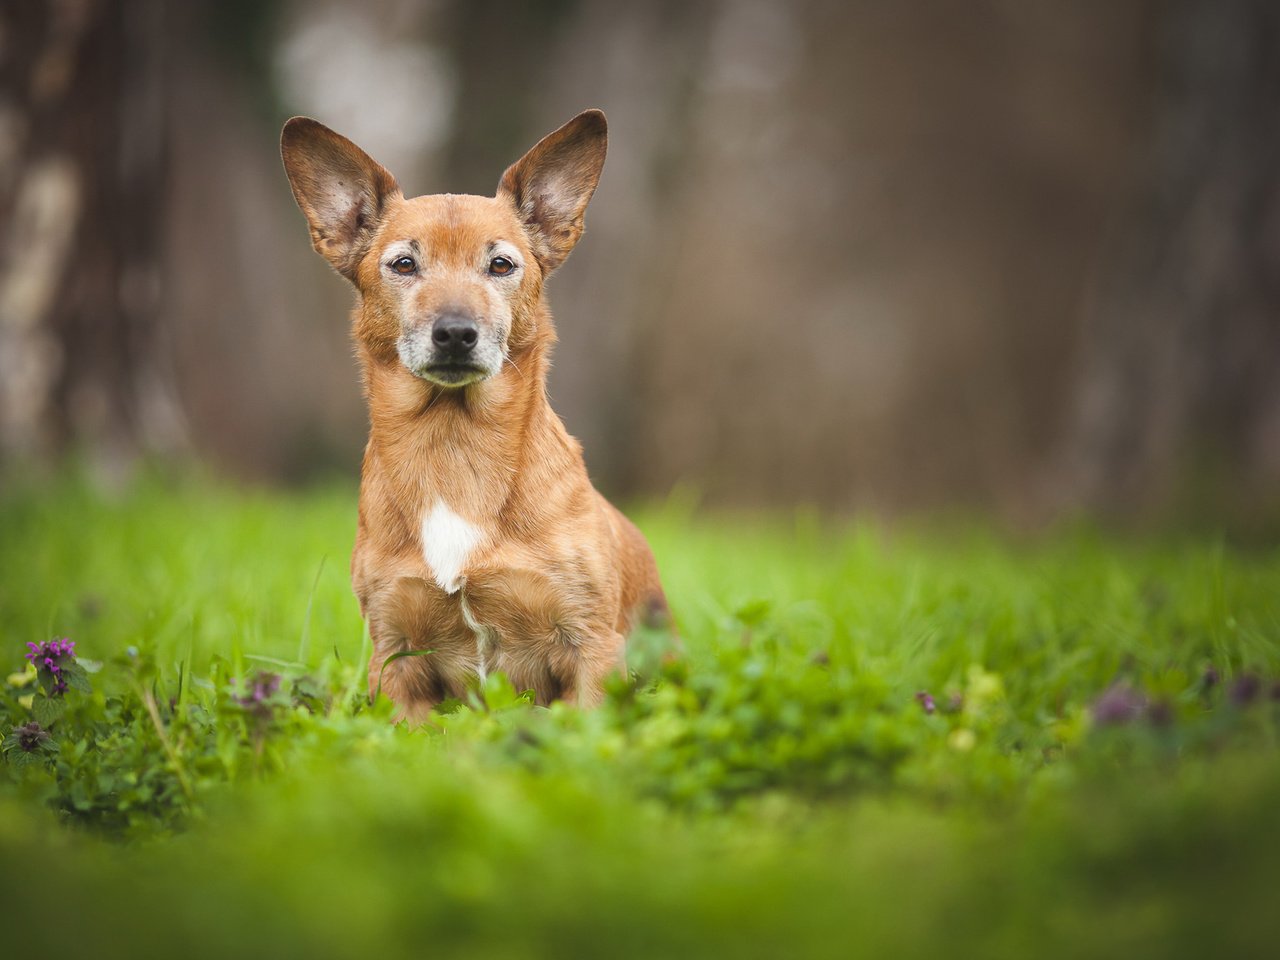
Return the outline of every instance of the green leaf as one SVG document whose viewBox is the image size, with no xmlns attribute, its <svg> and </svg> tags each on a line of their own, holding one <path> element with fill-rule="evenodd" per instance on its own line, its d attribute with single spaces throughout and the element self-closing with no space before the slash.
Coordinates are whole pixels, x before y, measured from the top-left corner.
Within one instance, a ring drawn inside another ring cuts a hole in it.
<svg viewBox="0 0 1280 960">
<path fill-rule="evenodd" d="M 63 667 L 61 672 L 69 688 L 74 689 L 81 693 L 88 694 L 92 692 L 92 688 L 88 674 L 81 664 L 73 662 Z"/>
<path fill-rule="evenodd" d="M 772 601 L 767 599 L 757 599 L 746 603 L 740 606 L 734 612 L 734 617 L 742 624 L 747 627 L 757 627 L 765 622 L 772 610 Z"/>
<path fill-rule="evenodd" d="M 504 672 L 496 671 L 487 676 L 481 688 L 484 706 L 492 713 L 531 703 L 533 698 L 531 691 L 518 691 Z"/>
<path fill-rule="evenodd" d="M 388 665 L 392 662 L 399 659 L 407 657 L 427 656 L 435 652 L 430 649 L 422 650 L 401 651 L 392 654 L 385 659 L 379 671 L 379 677 L 377 687 L 374 695 L 370 700 L 375 703 L 381 693 L 383 675 Z"/>
<path fill-rule="evenodd" d="M 40 753 L 19 750 L 9 753 L 10 762 L 17 768 L 21 768 L 42 762 L 44 758 Z"/>
<path fill-rule="evenodd" d="M 48 728 L 63 716 L 66 711 L 66 703 L 61 699 L 40 695 L 35 697 L 32 703 L 32 713 L 34 717 L 43 727 Z"/>
<path fill-rule="evenodd" d="M 269 664 L 285 670 L 306 670 L 306 664 L 301 661 L 283 659 L 264 655 L 252 654 L 243 654 L 244 659 L 256 662 Z"/>
</svg>

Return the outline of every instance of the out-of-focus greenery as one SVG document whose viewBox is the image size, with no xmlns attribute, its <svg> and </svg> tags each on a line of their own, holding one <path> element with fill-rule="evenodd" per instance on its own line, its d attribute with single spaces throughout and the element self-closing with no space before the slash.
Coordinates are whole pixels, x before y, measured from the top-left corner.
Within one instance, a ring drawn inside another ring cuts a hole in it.
<svg viewBox="0 0 1280 960">
<path fill-rule="evenodd" d="M 637 656 L 644 679 L 616 685 L 601 710 L 532 707 L 500 677 L 424 729 L 393 727 L 386 702 L 369 706 L 362 684 L 368 648 L 345 570 L 354 524 L 354 492 L 335 488 L 298 495 L 247 493 L 204 482 L 147 481 L 111 498 L 63 478 L 0 498 L 0 678 L 0 733 L 7 737 L 41 713 L 49 736 L 33 761 L 10 739 L 0 771 L 0 889 L 7 955 L 598 957 L 987 956 L 1138 957 L 1258 955 L 1276 943 L 1275 893 L 1280 876 L 1280 556 L 1198 539 L 1122 543 L 1078 528 L 1019 545 L 970 526 L 909 530 L 832 523 L 813 515 L 706 519 L 678 500 L 638 515 L 658 555 L 686 649 L 684 662 L 656 670 Z M 51 711 L 25 669 L 26 643 L 67 636 L 96 674 Z"/>
</svg>

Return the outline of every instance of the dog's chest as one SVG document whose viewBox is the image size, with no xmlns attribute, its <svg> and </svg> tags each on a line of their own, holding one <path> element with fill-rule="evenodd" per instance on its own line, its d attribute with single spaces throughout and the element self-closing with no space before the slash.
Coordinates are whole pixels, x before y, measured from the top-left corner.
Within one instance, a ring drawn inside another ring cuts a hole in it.
<svg viewBox="0 0 1280 960">
<path fill-rule="evenodd" d="M 420 531 L 422 555 L 430 577 L 440 589 L 450 596 L 457 596 L 463 621 L 476 643 L 476 671 L 481 678 L 485 677 L 495 637 L 492 629 L 478 622 L 462 589 L 466 581 L 465 572 L 475 552 L 486 538 L 482 529 L 466 520 L 453 510 L 442 500 L 436 499 L 423 515 Z"/>
<path fill-rule="evenodd" d="M 432 580 L 447 594 L 457 594 L 465 579 L 465 571 L 475 552 L 485 540 L 484 531 L 455 512 L 443 500 L 435 500 L 423 516 L 421 527 L 421 543 L 422 555 Z"/>
<path fill-rule="evenodd" d="M 427 580 L 439 593 L 420 610 L 425 626 L 439 644 L 451 631 L 446 624 L 462 627 L 462 639 L 475 642 L 481 663 L 502 648 L 536 645 L 554 638 L 575 638 L 598 600 L 596 586 L 574 560 L 555 557 L 547 543 L 525 544 L 501 539 L 499 532 L 469 521 L 442 499 L 434 499 L 422 514 L 420 547 Z"/>
</svg>

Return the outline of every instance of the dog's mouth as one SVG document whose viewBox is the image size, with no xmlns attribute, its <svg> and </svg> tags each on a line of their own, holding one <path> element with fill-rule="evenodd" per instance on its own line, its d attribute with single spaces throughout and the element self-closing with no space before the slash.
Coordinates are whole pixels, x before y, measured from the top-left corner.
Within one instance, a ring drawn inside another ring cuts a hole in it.
<svg viewBox="0 0 1280 960">
<path fill-rule="evenodd" d="M 405 333 L 396 344 L 399 357 L 404 367 L 415 376 L 430 383 L 447 388 L 459 388 L 492 378 L 502 367 L 501 347 L 486 337 L 461 349 L 440 349 L 431 340 L 428 327 L 420 326 Z"/>
<path fill-rule="evenodd" d="M 417 372 L 420 377 L 442 386 L 457 387 L 463 386 L 483 380 L 488 376 L 488 371 L 484 368 L 473 363 L 444 362 L 431 364 Z"/>
</svg>

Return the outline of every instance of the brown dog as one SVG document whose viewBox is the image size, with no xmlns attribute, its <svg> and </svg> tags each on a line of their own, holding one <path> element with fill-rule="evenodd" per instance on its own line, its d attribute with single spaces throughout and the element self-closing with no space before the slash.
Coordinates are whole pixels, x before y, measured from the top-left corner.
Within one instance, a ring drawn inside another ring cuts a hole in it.
<svg viewBox="0 0 1280 960">
<path fill-rule="evenodd" d="M 600 700 L 604 678 L 624 667 L 625 639 L 639 616 L 665 618 L 666 604 L 651 551 L 639 531 L 591 487 L 580 450 L 546 400 L 545 379 L 555 335 L 543 288 L 546 277 L 565 260 L 583 232 L 585 208 L 595 189 L 605 160 L 607 136 L 604 113 L 591 109 L 550 134 L 503 174 L 495 198 L 448 194 L 405 199 L 392 175 L 350 141 L 311 119 L 291 118 L 282 133 L 282 156 L 295 198 L 309 222 L 313 245 L 359 292 L 352 324 L 370 412 L 370 434 L 363 462 L 358 528 L 352 563 L 353 584 L 374 643 L 369 675 L 371 695 L 380 682 L 408 719 L 422 718 L 438 701 L 462 694 L 471 678 L 502 669 L 518 689 L 533 689 L 540 704 L 559 698 L 590 704 Z M 423 650 L 430 655 L 387 659 L 398 652 Z"/>
</svg>

